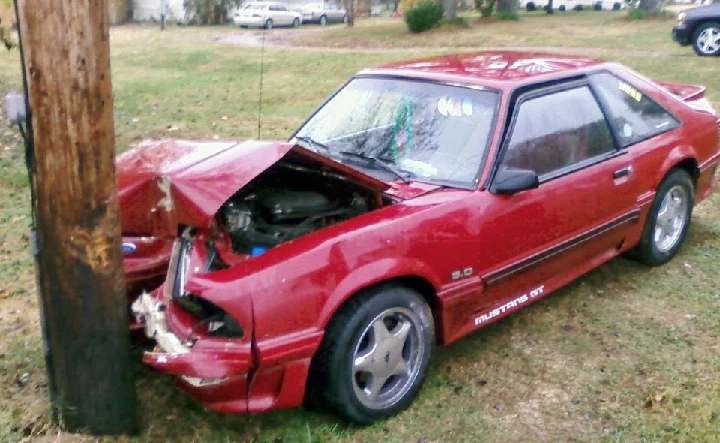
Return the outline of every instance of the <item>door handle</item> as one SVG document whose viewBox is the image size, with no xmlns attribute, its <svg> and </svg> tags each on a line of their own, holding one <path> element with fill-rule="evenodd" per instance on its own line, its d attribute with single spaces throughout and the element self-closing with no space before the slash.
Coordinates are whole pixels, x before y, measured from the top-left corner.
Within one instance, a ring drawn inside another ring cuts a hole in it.
<svg viewBox="0 0 720 443">
<path fill-rule="evenodd" d="M 630 175 L 632 171 L 632 166 L 628 166 L 614 171 L 613 174 L 613 179 L 619 179 L 623 177 L 626 177 Z"/>
</svg>

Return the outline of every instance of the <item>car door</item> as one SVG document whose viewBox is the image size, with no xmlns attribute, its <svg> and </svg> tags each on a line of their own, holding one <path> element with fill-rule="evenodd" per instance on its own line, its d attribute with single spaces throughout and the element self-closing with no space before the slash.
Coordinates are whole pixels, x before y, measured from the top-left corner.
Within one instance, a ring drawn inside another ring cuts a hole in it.
<svg viewBox="0 0 720 443">
<path fill-rule="evenodd" d="M 283 24 L 286 25 L 290 25 L 293 23 L 294 15 L 291 11 L 288 10 L 285 6 L 281 5 L 278 6 L 280 12 L 278 12 L 282 15 L 283 19 Z"/>
<path fill-rule="evenodd" d="M 508 134 L 496 162 L 496 170 L 503 168 L 531 170 L 538 174 L 539 186 L 511 195 L 492 194 L 492 181 L 489 195 L 484 197 L 481 236 L 493 247 L 480 252 L 478 267 L 486 289 L 478 304 L 479 311 L 500 305 L 534 291 L 535 295 L 558 287 L 598 264 L 616 255 L 630 225 L 637 222 L 639 214 L 636 205 L 638 187 L 634 172 L 632 154 L 619 148 L 593 91 L 586 82 L 580 81 L 527 93 L 517 100 Z M 475 323 L 478 327 L 485 319 L 479 316 Z"/>
</svg>

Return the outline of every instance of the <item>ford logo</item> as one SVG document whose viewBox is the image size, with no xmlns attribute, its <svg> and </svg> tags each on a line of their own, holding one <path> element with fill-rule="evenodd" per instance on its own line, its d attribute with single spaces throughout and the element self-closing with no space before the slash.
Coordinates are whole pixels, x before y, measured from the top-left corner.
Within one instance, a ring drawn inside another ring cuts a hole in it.
<svg viewBox="0 0 720 443">
<path fill-rule="evenodd" d="M 123 255 L 127 255 L 132 253 L 136 251 L 137 247 L 134 243 L 130 243 L 126 242 L 122 243 L 121 250 Z"/>
</svg>

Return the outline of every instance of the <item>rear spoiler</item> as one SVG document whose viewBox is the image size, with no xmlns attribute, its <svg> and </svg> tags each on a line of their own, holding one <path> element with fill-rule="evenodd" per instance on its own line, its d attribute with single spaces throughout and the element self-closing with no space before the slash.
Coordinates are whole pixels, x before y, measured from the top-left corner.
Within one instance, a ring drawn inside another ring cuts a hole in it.
<svg viewBox="0 0 720 443">
<path fill-rule="evenodd" d="M 705 95 L 706 87 L 701 85 L 696 85 L 681 83 L 655 80 L 654 82 L 670 92 L 678 98 L 694 109 L 714 115 L 718 115 Z"/>
</svg>

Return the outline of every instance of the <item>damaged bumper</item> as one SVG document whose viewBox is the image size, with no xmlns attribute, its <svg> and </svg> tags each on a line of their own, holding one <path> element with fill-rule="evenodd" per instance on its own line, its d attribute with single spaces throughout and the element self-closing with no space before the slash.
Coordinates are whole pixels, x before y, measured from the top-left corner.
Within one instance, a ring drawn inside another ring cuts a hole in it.
<svg viewBox="0 0 720 443">
<path fill-rule="evenodd" d="M 300 337 L 299 349 L 292 343 L 284 343 L 279 349 L 275 346 L 267 352 L 258 352 L 251 340 L 240 341 L 220 338 L 198 338 L 177 333 L 175 329 L 181 329 L 183 312 L 171 303 L 165 304 L 159 290 L 151 294 L 143 293 L 131 306 L 137 320 L 144 323 L 146 335 L 157 342 L 156 349 L 144 353 L 142 362 L 160 371 L 176 377 L 177 386 L 206 407 L 214 411 L 230 413 L 251 413 L 302 405 L 311 356 L 319 342 L 320 336 L 312 337 L 312 344 L 308 348 L 307 337 Z"/>
</svg>

